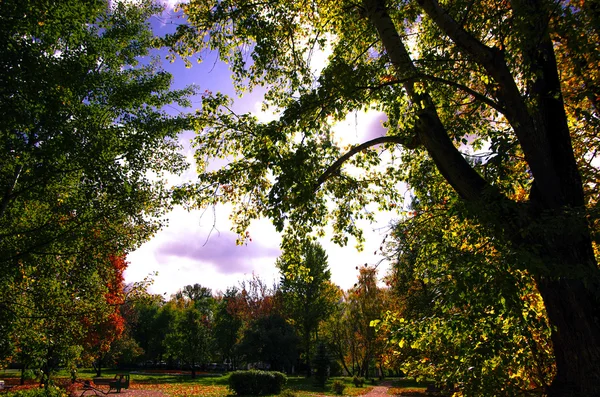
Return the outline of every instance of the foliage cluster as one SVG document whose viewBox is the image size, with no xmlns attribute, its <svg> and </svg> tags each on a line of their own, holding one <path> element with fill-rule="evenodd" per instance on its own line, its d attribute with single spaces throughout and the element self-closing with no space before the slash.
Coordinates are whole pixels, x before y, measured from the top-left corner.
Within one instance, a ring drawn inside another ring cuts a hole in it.
<svg viewBox="0 0 600 397">
<path fill-rule="evenodd" d="M 279 394 L 281 391 L 287 380 L 286 375 L 280 372 L 272 371 L 266 371 L 250 370 L 248 371 L 236 371 L 230 374 L 229 379 L 229 386 L 232 391 L 239 395 L 256 395 Z"/>
</svg>

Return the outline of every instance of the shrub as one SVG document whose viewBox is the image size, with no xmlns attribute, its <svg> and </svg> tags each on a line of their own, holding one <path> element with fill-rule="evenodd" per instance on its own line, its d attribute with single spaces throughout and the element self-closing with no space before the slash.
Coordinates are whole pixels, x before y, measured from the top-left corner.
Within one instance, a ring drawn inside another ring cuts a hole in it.
<svg viewBox="0 0 600 397">
<path fill-rule="evenodd" d="M 34 380 L 38 378 L 39 375 L 40 374 L 35 371 L 31 369 L 26 369 L 23 374 L 23 378 L 26 380 Z"/>
<path fill-rule="evenodd" d="M 336 395 L 342 395 L 346 387 L 346 386 L 343 381 L 339 380 L 335 380 L 332 385 L 332 388 Z"/>
<path fill-rule="evenodd" d="M 229 378 L 229 388 L 238 395 L 254 395 L 279 394 L 287 381 L 287 377 L 282 372 L 272 372 L 253 370 L 248 371 L 237 371 L 232 373 Z"/>
<path fill-rule="evenodd" d="M 297 397 L 297 393 L 289 389 L 288 389 L 281 391 L 280 397 Z"/>
<path fill-rule="evenodd" d="M 365 381 L 363 377 L 354 376 L 353 378 L 353 382 L 356 387 L 363 387 Z"/>
</svg>

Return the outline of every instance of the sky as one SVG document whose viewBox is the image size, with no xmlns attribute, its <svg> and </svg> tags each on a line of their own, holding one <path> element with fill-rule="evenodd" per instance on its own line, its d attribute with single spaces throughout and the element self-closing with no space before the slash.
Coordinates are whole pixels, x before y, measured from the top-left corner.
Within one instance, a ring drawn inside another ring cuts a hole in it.
<svg viewBox="0 0 600 397">
<path fill-rule="evenodd" d="M 178 206 L 167 215 L 168 226 L 159 231 L 153 238 L 128 255 L 129 266 L 125 274 L 126 283 L 143 280 L 147 276 L 153 273 L 154 284 L 148 289 L 153 293 L 169 296 L 186 285 L 198 283 L 217 292 L 223 292 L 229 287 L 238 286 L 241 281 L 251 278 L 254 273 L 269 285 L 280 280 L 280 275 L 275 263 L 281 252 L 279 248 L 282 239 L 268 219 L 254 221 L 248 230 L 253 240 L 245 245 L 236 245 L 237 236 L 231 229 L 229 218 L 230 206 L 222 205 L 202 211 L 188 211 Z M 387 231 L 390 220 L 389 214 L 380 214 L 376 224 L 362 223 L 366 239 L 363 252 L 358 252 L 352 239 L 347 247 L 340 247 L 332 243 L 327 236 L 319 241 L 327 252 L 332 282 L 345 289 L 352 288 L 358 276 L 357 267 L 365 264 L 378 266 L 380 276 L 384 276 L 389 266 L 378 250 Z M 165 69 L 174 76 L 174 89 L 193 84 L 200 86 L 200 90 L 220 91 L 235 97 L 227 66 L 216 62 L 214 54 L 203 53 L 203 62 L 186 69 L 182 60 L 164 64 Z M 360 113 L 351 115 L 337 127 L 344 144 L 357 143 L 385 133 L 381 125 L 384 116 L 376 113 Z M 175 185 L 196 179 L 196 175 L 190 141 L 195 133 L 187 131 L 180 135 L 183 152 L 192 166 L 182 175 L 169 175 L 169 183 Z M 153 17 L 151 23 L 155 33 L 162 34 L 172 31 L 175 25 L 183 22 L 173 11 L 173 0 L 162 17 Z M 238 113 L 251 111 L 261 118 L 273 117 L 260 113 L 261 93 L 255 92 L 236 100 L 234 108 Z M 200 107 L 199 99 L 193 106 Z"/>
</svg>

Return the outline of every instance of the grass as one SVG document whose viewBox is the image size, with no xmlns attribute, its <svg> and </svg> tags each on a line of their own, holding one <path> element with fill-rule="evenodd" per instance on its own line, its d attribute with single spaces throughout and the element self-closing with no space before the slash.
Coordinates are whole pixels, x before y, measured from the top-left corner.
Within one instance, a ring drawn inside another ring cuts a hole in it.
<svg viewBox="0 0 600 397">
<path fill-rule="evenodd" d="M 232 397 L 232 393 L 228 386 L 228 375 L 219 376 L 214 374 L 198 374 L 197 379 L 192 379 L 189 373 L 178 374 L 170 373 L 156 373 L 131 371 L 130 376 L 131 381 L 130 388 L 134 390 L 159 390 L 172 397 L 187 396 L 220 397 Z M 344 396 L 359 396 L 367 393 L 374 387 L 367 381 L 364 387 L 356 387 L 353 383 L 351 377 L 336 377 L 328 380 L 324 389 L 314 385 L 314 379 L 297 376 L 290 376 L 284 390 L 288 390 L 297 397 L 336 396 L 331 384 L 336 380 L 341 380 L 345 385 Z M 425 386 L 412 380 L 402 379 L 394 379 L 393 385 L 387 394 L 394 395 L 402 394 L 409 396 L 426 396 Z M 12 378 L 11 381 L 15 382 L 20 375 L 20 370 L 0 370 L 0 379 Z M 78 379 L 85 380 L 90 380 L 97 374 L 91 369 L 80 369 L 77 374 Z M 54 379 L 70 380 L 70 373 L 66 370 L 62 370 L 55 374 Z M 122 371 L 102 369 L 102 377 L 109 378 Z"/>
<path fill-rule="evenodd" d="M 324 389 L 314 385 L 314 380 L 303 377 L 288 377 L 288 381 L 285 389 L 289 389 L 296 393 L 297 397 L 318 396 L 334 396 L 336 395 L 332 388 L 332 385 L 335 380 L 340 380 L 344 383 L 346 387 L 344 391 L 344 396 L 356 396 L 368 393 L 372 389 L 372 385 L 366 385 L 363 387 L 355 387 L 351 377 L 338 377 L 330 378 L 327 382 Z"/>
<path fill-rule="evenodd" d="M 392 384 L 392 387 L 388 390 L 388 394 L 393 395 L 414 396 L 429 396 L 426 392 L 426 385 L 418 382 L 413 379 L 404 378 L 395 380 Z"/>
</svg>

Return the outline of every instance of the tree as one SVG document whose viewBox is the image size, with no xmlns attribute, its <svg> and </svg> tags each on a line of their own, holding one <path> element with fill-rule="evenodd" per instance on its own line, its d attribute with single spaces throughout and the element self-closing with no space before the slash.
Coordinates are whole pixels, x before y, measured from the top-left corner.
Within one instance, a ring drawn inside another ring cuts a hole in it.
<svg viewBox="0 0 600 397">
<path fill-rule="evenodd" d="M 5 292 L 0 299 L 0 347 L 16 333 L 21 320 L 46 319 L 54 325 L 47 328 L 58 332 L 53 341 L 67 341 L 68 332 L 61 332 L 61 327 L 80 323 L 81 315 L 97 313 L 88 303 L 104 301 L 104 274 L 111 272 L 107 254 L 124 255 L 152 235 L 162 225 L 158 218 L 170 204 L 170 194 L 161 180 L 165 172 L 180 172 L 187 167 L 176 142 L 178 132 L 191 126 L 192 118 L 186 115 L 169 116 L 163 108 L 170 104 L 186 106 L 194 89 L 170 90 L 171 76 L 148 56 L 157 44 L 146 21 L 161 9 L 147 1 L 130 4 L 106 1 L 27 3 L 9 0 L 0 3 L 0 38 L 4 44 L 0 50 L 0 144 L 5 155 L 0 157 L 0 271 L 3 275 L 0 287 Z M 5 359 L 11 352 L 3 348 L 2 354 Z M 69 343 L 81 340 L 73 335 Z M 53 320 L 48 316 L 65 316 Z"/>
<path fill-rule="evenodd" d="M 384 291 L 377 286 L 377 271 L 375 267 L 364 266 L 359 268 L 358 281 L 352 289 L 348 291 L 347 301 L 349 313 L 350 327 L 353 339 L 353 347 L 352 352 L 353 360 L 353 366 L 356 365 L 356 372 L 361 376 L 369 377 L 371 367 L 375 367 L 376 359 L 382 367 L 380 358 L 383 351 L 384 343 L 376 333 L 372 323 L 382 318 L 386 303 L 384 297 Z"/>
<path fill-rule="evenodd" d="M 305 360 L 307 367 L 307 378 L 311 375 L 312 350 L 313 340 L 318 342 L 318 331 L 320 323 L 329 316 L 332 311 L 336 296 L 330 282 L 330 271 L 328 267 L 326 251 L 317 242 L 307 242 L 302 248 L 300 255 L 297 259 L 288 252 L 283 254 L 276 264 L 282 274 L 280 285 L 285 313 L 299 332 L 303 344 Z"/>
<path fill-rule="evenodd" d="M 215 299 L 214 299 L 210 288 L 204 287 L 197 283 L 193 285 L 186 285 L 173 296 L 174 300 L 182 303 L 185 307 L 191 305 L 200 311 L 203 315 L 212 317 L 215 303 Z"/>
<path fill-rule="evenodd" d="M 181 198 L 192 197 L 201 206 L 233 201 L 235 228 L 242 236 L 252 218 L 269 216 L 279 230 L 286 230 L 287 246 L 311 231 L 319 232 L 332 223 L 337 241 L 345 244 L 350 234 L 362 238 L 354 220 L 374 216 L 365 206 L 374 201 L 382 209 L 401 208 L 404 190 L 400 182 L 435 190 L 427 178 L 436 169 L 453 192 L 446 199 L 451 210 L 472 221 L 482 234 L 507 240 L 506 248 L 518 254 L 520 267 L 531 273 L 543 298 L 551 326 L 557 373 L 548 392 L 551 396 L 600 395 L 600 328 L 599 271 L 592 244 L 592 228 L 597 226 L 597 168 L 592 165 L 598 143 L 598 60 L 600 56 L 597 8 L 587 2 L 565 4 L 556 0 L 495 2 L 458 0 L 441 4 L 437 0 L 334 2 L 328 0 L 299 3 L 284 0 L 264 3 L 241 0 L 190 3 L 183 6 L 189 22 L 169 38 L 182 53 L 205 48 L 218 49 L 220 58 L 230 63 L 238 92 L 268 84 L 265 105 L 281 115 L 273 121 L 261 124 L 253 115 L 231 115 L 229 99 L 219 94 L 204 98 L 196 141 L 200 181 L 180 191 Z M 345 148 L 337 146 L 331 125 L 353 112 L 372 108 L 385 114 L 385 135 Z M 331 49 L 324 69 L 311 64 L 312 56 L 317 49 Z M 232 158 L 225 168 L 207 168 L 209 158 Z M 470 161 L 473 151 L 488 149 L 480 161 Z"/>
<path fill-rule="evenodd" d="M 320 332 L 323 338 L 328 344 L 329 350 L 339 362 L 348 375 L 353 376 L 355 373 L 356 354 L 358 349 L 356 347 L 356 339 L 353 332 L 353 327 L 349 312 L 349 307 L 347 301 L 347 294 L 343 291 L 339 289 L 338 294 L 340 298 L 337 302 L 331 315 L 323 324 Z"/>
<path fill-rule="evenodd" d="M 266 316 L 258 318 L 250 324 L 250 328 L 246 329 L 243 336 L 240 347 L 240 352 L 245 355 L 246 362 L 251 363 L 261 363 L 268 364 L 270 370 L 281 371 L 290 371 L 297 359 L 297 352 L 298 338 L 293 327 L 285 321 L 285 319 L 278 314 L 271 314 Z"/>
<path fill-rule="evenodd" d="M 46 256 L 46 262 L 33 266 L 21 266 L 22 278 L 20 283 L 11 285 L 4 291 L 12 297 L 12 304 L 20 309 L 13 323 L 16 330 L 10 336 L 18 359 L 29 368 L 37 368 L 42 370 L 41 382 L 48 386 L 54 371 L 61 365 L 73 368 L 81 361 L 86 337 L 103 324 L 110 323 L 109 318 L 115 314 L 115 307 L 107 297 L 111 292 L 107 285 L 113 280 L 101 278 L 98 273 L 98 269 L 112 269 L 118 278 L 119 269 L 111 265 L 108 257 L 104 256 L 95 259 L 73 256 L 66 260 L 62 257 L 51 258 Z M 105 262 L 110 264 L 105 268 Z"/>
<path fill-rule="evenodd" d="M 182 308 L 178 311 L 175 323 L 171 331 L 167 336 L 167 344 L 169 348 L 169 352 L 173 357 L 190 366 L 192 379 L 195 379 L 197 367 L 201 364 L 206 364 L 209 360 L 212 349 L 212 335 L 211 324 L 207 316 L 194 306 L 190 306 Z"/>
<path fill-rule="evenodd" d="M 166 357 L 168 347 L 166 341 L 167 334 L 171 333 L 176 322 L 177 311 L 174 304 L 167 304 L 157 299 L 155 302 L 139 302 L 135 307 L 137 319 L 135 327 L 132 327 L 132 335 L 144 352 L 144 359 L 156 362 L 161 361 Z"/>
<path fill-rule="evenodd" d="M 106 303 L 110 309 L 105 317 L 101 320 L 84 317 L 83 321 L 86 328 L 87 334 L 83 342 L 84 356 L 88 356 L 88 363 L 91 362 L 96 372 L 96 377 L 101 377 L 101 370 L 104 359 L 110 350 L 113 343 L 120 338 L 125 329 L 125 321 L 120 312 L 120 307 L 124 302 L 124 272 L 128 265 L 124 257 L 120 256 L 111 255 L 109 259 L 112 265 L 113 272 L 102 274 L 107 287 L 107 291 L 104 296 Z"/>
<path fill-rule="evenodd" d="M 240 299 L 240 291 L 235 287 L 230 287 L 220 299 L 217 304 L 215 312 L 214 325 L 213 329 L 216 348 L 221 354 L 222 361 L 230 364 L 232 369 L 236 369 L 239 359 L 238 349 L 240 340 L 242 336 L 241 332 L 243 324 L 243 320 L 241 314 L 236 310 L 239 306 L 235 303 Z"/>
</svg>

